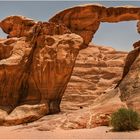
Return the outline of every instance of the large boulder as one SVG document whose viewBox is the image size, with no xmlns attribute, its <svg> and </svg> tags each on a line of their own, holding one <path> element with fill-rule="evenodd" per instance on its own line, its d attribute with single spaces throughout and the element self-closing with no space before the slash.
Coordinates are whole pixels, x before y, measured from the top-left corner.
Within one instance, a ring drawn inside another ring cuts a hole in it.
<svg viewBox="0 0 140 140">
<path fill-rule="evenodd" d="M 58 25 L 54 23 L 41 22 L 37 23 L 30 21 L 33 23 L 28 30 L 24 30 L 23 26 L 19 24 L 23 29 L 24 32 L 20 34 L 18 33 L 19 29 L 13 23 L 18 24 L 16 21 L 18 19 L 25 21 L 25 18 L 21 17 L 9 17 L 1 21 L 1 26 L 4 31 L 9 34 L 8 39 L 4 39 L 0 41 L 0 105 L 0 122 L 5 125 L 18 124 L 35 120 L 47 114 L 56 113 L 60 111 L 60 103 L 68 82 L 72 73 L 76 58 L 80 49 L 80 47 L 83 42 L 83 40 L 80 36 L 70 32 L 66 27 L 62 25 Z M 12 23 L 16 28 L 10 28 Z"/>
</svg>

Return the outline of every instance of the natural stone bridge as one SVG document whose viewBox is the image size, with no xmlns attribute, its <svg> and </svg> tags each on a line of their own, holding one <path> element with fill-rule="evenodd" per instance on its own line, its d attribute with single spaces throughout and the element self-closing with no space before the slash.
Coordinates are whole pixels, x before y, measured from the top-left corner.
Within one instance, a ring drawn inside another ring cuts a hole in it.
<svg viewBox="0 0 140 140">
<path fill-rule="evenodd" d="M 134 20 L 140 20 L 140 8 L 128 6 L 124 7 L 111 7 L 107 8 L 103 6 L 97 5 L 85 5 L 83 6 L 79 6 L 65 10 L 57 14 L 47 22 L 36 22 L 33 20 L 20 16 L 11 16 L 6 18 L 0 22 L 0 26 L 5 33 L 9 35 L 7 39 L 0 39 L 0 121 L 1 125 L 13 125 L 33 121 L 47 114 L 57 113 L 61 110 L 59 106 L 63 95 L 72 73 L 77 55 L 81 49 L 86 48 L 91 41 L 95 33 L 98 29 L 101 22 L 116 22 Z M 135 43 L 136 48 L 132 54 L 128 55 L 128 59 L 132 58 L 130 63 L 126 62 L 123 77 L 123 79 L 128 72 L 130 67 L 133 63 L 136 58 L 139 54 L 139 42 Z M 138 27 L 138 32 L 140 31 Z"/>
</svg>

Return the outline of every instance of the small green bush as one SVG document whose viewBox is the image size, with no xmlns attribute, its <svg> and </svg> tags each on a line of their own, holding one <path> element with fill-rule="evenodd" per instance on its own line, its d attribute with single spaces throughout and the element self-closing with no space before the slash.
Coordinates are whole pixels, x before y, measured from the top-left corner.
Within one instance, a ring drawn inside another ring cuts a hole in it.
<svg viewBox="0 0 140 140">
<path fill-rule="evenodd" d="M 115 112 L 111 115 L 111 119 L 110 122 L 113 127 L 114 130 L 117 131 L 126 131 L 135 130 L 139 129 L 140 123 L 140 118 L 139 114 L 135 111 L 131 110 L 133 109 L 120 108 L 117 112 Z"/>
</svg>

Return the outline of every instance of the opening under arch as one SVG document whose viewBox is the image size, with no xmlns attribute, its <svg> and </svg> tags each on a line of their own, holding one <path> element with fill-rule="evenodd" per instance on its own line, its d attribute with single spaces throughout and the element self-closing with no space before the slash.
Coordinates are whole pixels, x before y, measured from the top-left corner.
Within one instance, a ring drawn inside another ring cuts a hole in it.
<svg viewBox="0 0 140 140">
<path fill-rule="evenodd" d="M 0 29 L 0 38 L 7 38 L 7 34 L 3 32 L 1 28 Z"/>
<path fill-rule="evenodd" d="M 139 40 L 140 40 L 140 36 L 137 32 L 137 26 L 136 28 L 137 21 L 128 21 L 126 22 L 109 23 L 101 23 L 99 28 L 97 32 L 95 34 L 93 39 L 92 40 L 93 43 L 98 45 L 109 46 L 114 48 L 119 51 L 129 51 L 133 49 L 133 43 Z"/>
</svg>

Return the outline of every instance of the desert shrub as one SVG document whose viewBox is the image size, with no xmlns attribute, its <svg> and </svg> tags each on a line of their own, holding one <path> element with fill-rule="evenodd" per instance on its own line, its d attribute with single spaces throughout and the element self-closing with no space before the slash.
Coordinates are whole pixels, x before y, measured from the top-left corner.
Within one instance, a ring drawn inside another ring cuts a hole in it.
<svg viewBox="0 0 140 140">
<path fill-rule="evenodd" d="M 116 112 L 114 112 L 111 116 L 110 124 L 112 125 L 114 130 L 117 131 L 126 131 L 135 130 L 139 129 L 140 123 L 140 117 L 138 113 L 137 112 L 132 110 L 132 109 L 121 108 Z"/>
</svg>

